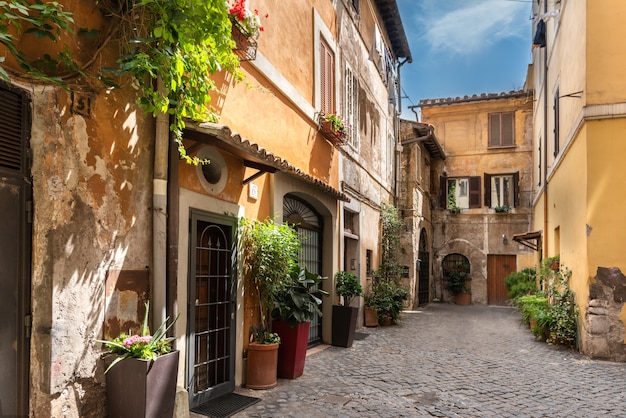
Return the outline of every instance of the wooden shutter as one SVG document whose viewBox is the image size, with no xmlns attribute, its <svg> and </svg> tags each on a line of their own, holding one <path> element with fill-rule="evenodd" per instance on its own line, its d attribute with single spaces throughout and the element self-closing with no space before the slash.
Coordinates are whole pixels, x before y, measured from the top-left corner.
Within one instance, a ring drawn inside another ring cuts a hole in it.
<svg viewBox="0 0 626 418">
<path fill-rule="evenodd" d="M 481 176 L 473 176 L 469 178 L 469 208 L 481 208 L 481 192 L 480 188 Z"/>
<path fill-rule="evenodd" d="M 489 135 L 488 146 L 492 147 L 505 146 L 510 146 L 515 144 L 515 133 L 514 112 L 507 112 L 505 113 L 497 113 L 489 114 Z"/>
<path fill-rule="evenodd" d="M 334 56 L 333 52 L 327 43 L 321 38 L 320 45 L 320 108 L 323 113 L 332 113 L 335 111 L 334 88 Z"/>
<path fill-rule="evenodd" d="M 0 84 L 0 106 L 3 110 L 0 114 L 0 167 L 11 171 L 24 172 L 29 169 L 25 163 L 26 157 L 25 148 L 28 140 L 30 111 L 29 102 L 25 95 L 9 87 L 5 87 L 5 84 Z"/>
<path fill-rule="evenodd" d="M 445 209 L 447 206 L 447 177 L 445 176 L 440 176 L 439 198 L 439 204 L 441 209 Z"/>
<path fill-rule="evenodd" d="M 491 179 L 492 175 L 487 173 L 484 173 L 484 206 L 489 207 L 491 207 Z"/>
<path fill-rule="evenodd" d="M 519 183 L 520 177 L 519 172 L 517 172 L 513 174 L 513 184 L 514 196 L 513 194 L 514 202 L 514 207 L 518 207 L 520 203 L 519 204 L 520 198 L 520 190 Z"/>
<path fill-rule="evenodd" d="M 559 104 L 559 88 L 557 88 L 555 93 L 554 100 L 554 155 L 555 157 L 559 154 L 560 150 L 559 131 L 560 127 L 559 126 L 560 113 Z"/>
<path fill-rule="evenodd" d="M 506 113 L 501 113 L 501 139 L 502 137 L 501 145 L 506 146 L 514 145 L 515 141 L 514 140 L 514 112 L 510 112 Z"/>
<path fill-rule="evenodd" d="M 500 143 L 500 121 L 499 114 L 489 114 L 489 146 L 498 146 Z"/>
</svg>

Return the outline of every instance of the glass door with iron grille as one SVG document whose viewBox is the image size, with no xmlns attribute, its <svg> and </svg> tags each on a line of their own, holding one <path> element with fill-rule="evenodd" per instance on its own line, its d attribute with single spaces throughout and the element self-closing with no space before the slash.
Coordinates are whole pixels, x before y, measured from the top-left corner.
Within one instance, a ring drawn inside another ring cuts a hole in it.
<svg viewBox="0 0 626 418">
<path fill-rule="evenodd" d="M 188 286 L 189 292 L 186 381 L 191 408 L 234 390 L 235 350 L 235 308 L 236 296 L 234 234 L 236 223 L 229 218 L 216 217 L 199 211 L 192 211 L 191 217 L 190 262 Z"/>
</svg>

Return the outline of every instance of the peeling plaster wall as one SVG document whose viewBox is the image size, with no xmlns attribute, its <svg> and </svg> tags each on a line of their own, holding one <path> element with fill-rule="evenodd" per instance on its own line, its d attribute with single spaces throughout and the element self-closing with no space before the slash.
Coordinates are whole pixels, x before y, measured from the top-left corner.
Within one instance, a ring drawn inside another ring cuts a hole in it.
<svg viewBox="0 0 626 418">
<path fill-rule="evenodd" d="M 101 416 L 103 409 L 102 365 L 98 361 L 100 349 L 93 340 L 103 337 L 103 323 L 111 308 L 117 313 L 118 306 L 108 306 L 115 298 L 105 299 L 105 281 L 109 270 L 147 270 L 151 263 L 151 193 L 153 124 L 150 117 L 144 121 L 143 113 L 135 108 L 135 96 L 120 91 L 108 92 L 89 92 L 89 112 L 78 113 L 74 111 L 78 94 L 72 96 L 62 89 L 33 87 L 33 120 L 31 144 L 33 159 L 32 173 L 34 198 L 32 303 L 33 325 L 31 344 L 31 412 L 33 416 Z M 128 289 L 135 304 L 149 295 Z M 138 288 L 145 289 L 145 281 Z"/>
</svg>

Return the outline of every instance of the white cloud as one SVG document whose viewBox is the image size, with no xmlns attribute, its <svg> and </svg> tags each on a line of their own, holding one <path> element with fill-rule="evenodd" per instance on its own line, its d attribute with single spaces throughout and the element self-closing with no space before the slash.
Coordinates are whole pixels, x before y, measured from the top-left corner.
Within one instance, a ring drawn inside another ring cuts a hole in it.
<svg viewBox="0 0 626 418">
<path fill-rule="evenodd" d="M 463 55 L 472 54 L 485 49 L 495 42 L 503 39 L 528 36 L 528 19 L 530 8 L 528 3 L 498 0 L 468 0 L 456 3 L 458 7 L 446 10 L 442 7 L 445 3 L 439 0 L 438 7 L 429 7 L 422 10 L 425 14 L 420 17 L 421 24 L 425 26 L 425 31 L 421 37 L 427 46 L 438 52 Z"/>
</svg>

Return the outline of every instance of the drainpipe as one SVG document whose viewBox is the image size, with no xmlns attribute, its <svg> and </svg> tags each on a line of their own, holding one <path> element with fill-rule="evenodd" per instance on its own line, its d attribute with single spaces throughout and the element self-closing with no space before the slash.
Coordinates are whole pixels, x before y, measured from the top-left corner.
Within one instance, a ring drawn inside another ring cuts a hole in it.
<svg viewBox="0 0 626 418">
<path fill-rule="evenodd" d="M 402 112 L 402 100 L 401 77 L 401 67 L 408 62 L 412 62 L 409 56 L 402 61 L 397 63 L 397 92 L 398 100 L 396 112 L 394 119 L 394 135 L 396 139 L 395 148 L 394 188 L 393 193 L 394 206 L 398 209 L 398 194 L 400 177 L 399 175 L 401 151 L 399 127 L 400 125 L 399 119 Z"/>
<path fill-rule="evenodd" d="M 548 172 L 547 167 L 548 166 L 547 162 L 548 154 L 547 150 L 548 136 L 548 105 L 547 101 L 548 87 L 548 43 L 547 39 L 548 31 L 546 28 L 546 45 L 544 49 L 544 60 L 543 73 L 544 83 L 543 87 L 544 129 L 544 142 L 543 146 L 544 162 L 543 166 L 544 190 L 544 222 L 543 231 L 544 229 L 543 238 L 543 254 L 539 255 L 541 260 L 544 255 L 548 255 L 548 211 L 549 213 L 548 204 L 548 181 L 547 176 Z M 547 0 L 544 0 L 544 13 L 547 13 Z"/>
<path fill-rule="evenodd" d="M 161 324 L 167 316 L 166 302 L 167 254 L 166 240 L 167 236 L 167 200 L 169 131 L 169 116 L 165 113 L 161 112 L 156 116 L 155 144 L 153 174 L 153 224 L 152 263 L 153 267 L 152 276 L 152 298 L 151 307 L 153 311 L 153 324 Z M 158 79 L 158 91 L 164 92 L 165 88 L 161 79 Z"/>
</svg>

